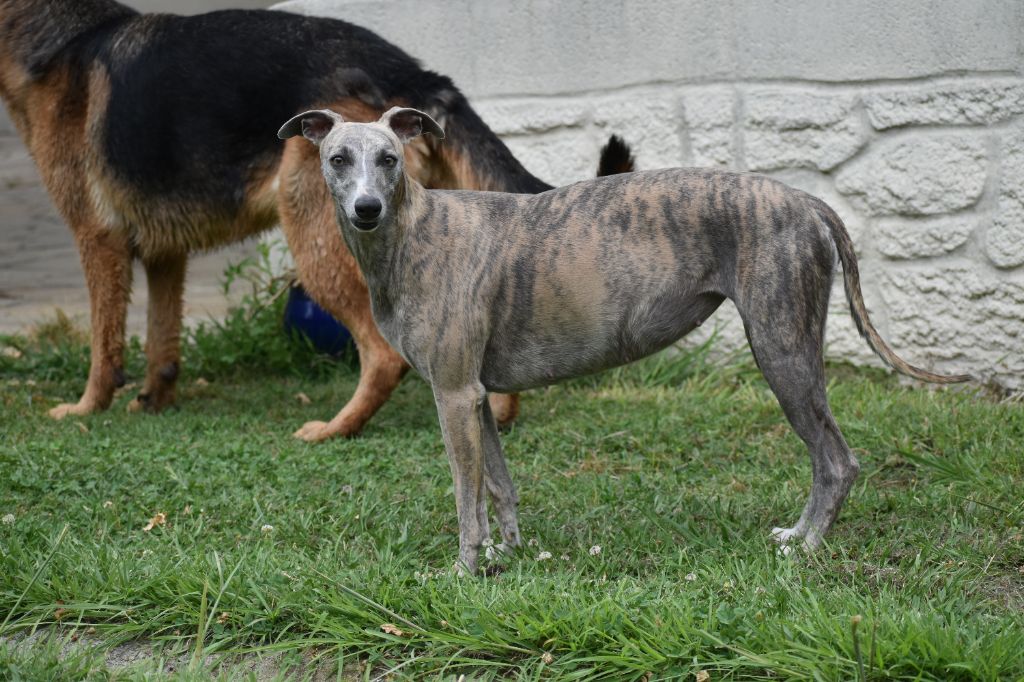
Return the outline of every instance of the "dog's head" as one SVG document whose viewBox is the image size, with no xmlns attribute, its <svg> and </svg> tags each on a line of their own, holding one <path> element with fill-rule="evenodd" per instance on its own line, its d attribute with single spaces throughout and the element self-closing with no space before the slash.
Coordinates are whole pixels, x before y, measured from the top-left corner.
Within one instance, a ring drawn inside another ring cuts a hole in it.
<svg viewBox="0 0 1024 682">
<path fill-rule="evenodd" d="M 415 109 L 394 107 L 374 123 L 347 123 L 338 113 L 328 110 L 308 111 L 291 119 L 279 130 L 278 137 L 285 139 L 301 135 L 319 147 L 323 174 L 334 199 L 341 227 L 369 233 L 394 218 L 404 181 L 404 144 L 427 132 L 443 140 L 443 130 L 429 115 Z"/>
</svg>

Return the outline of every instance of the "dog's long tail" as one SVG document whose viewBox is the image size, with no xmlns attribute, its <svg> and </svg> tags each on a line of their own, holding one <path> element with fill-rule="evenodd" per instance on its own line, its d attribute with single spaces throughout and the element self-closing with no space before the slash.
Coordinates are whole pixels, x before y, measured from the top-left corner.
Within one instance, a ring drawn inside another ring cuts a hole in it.
<svg viewBox="0 0 1024 682">
<path fill-rule="evenodd" d="M 940 384 L 962 383 L 971 380 L 971 375 L 945 375 L 933 373 L 911 365 L 898 356 L 882 338 L 871 322 L 863 300 L 858 265 L 852 241 L 841 219 L 832 209 L 822 202 L 819 214 L 828 226 L 844 271 L 844 284 L 853 319 L 859 332 L 866 340 L 875 353 L 892 368 L 903 374 L 923 381 Z"/>
</svg>

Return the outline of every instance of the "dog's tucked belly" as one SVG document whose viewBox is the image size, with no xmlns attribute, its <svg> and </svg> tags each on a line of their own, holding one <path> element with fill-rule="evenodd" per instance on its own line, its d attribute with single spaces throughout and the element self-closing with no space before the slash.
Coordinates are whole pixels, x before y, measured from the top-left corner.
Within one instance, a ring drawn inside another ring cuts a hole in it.
<svg viewBox="0 0 1024 682">
<path fill-rule="evenodd" d="M 592 317 L 541 331 L 528 324 L 519 327 L 505 326 L 496 329 L 484 355 L 481 380 L 487 391 L 514 392 L 548 385 L 567 379 L 630 363 L 664 349 L 699 326 L 717 309 L 724 297 L 716 293 L 684 293 L 664 291 L 633 302 L 623 308 L 595 310 Z"/>
</svg>

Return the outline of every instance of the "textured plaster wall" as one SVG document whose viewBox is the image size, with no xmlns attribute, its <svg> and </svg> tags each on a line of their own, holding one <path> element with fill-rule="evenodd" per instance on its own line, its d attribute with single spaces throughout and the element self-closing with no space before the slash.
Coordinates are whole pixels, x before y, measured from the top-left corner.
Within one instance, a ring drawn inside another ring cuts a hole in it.
<svg viewBox="0 0 1024 682">
<path fill-rule="evenodd" d="M 1024 4 L 1017 0 L 797 0 L 788 2 L 709 0 L 534 0 L 527 2 L 486 2 L 471 0 L 291 0 L 276 7 L 346 19 L 373 29 L 453 79 L 530 170 L 551 183 L 569 183 L 592 175 L 601 141 L 617 132 L 634 145 L 641 168 L 686 165 L 717 166 L 771 174 L 827 199 L 846 221 L 862 258 L 863 287 L 872 317 L 886 338 L 908 359 L 937 370 L 968 371 L 1012 389 L 1024 389 Z M 868 363 L 877 362 L 855 332 L 837 280 L 828 337 L 830 356 Z M 731 344 L 743 344 L 742 329 L 730 304 L 716 316 L 723 337 Z"/>
</svg>

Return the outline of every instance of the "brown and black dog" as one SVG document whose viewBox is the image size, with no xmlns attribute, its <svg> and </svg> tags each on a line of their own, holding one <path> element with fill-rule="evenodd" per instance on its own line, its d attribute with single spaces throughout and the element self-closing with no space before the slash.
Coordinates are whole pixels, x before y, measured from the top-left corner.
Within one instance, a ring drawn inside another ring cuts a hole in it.
<svg viewBox="0 0 1024 682">
<path fill-rule="evenodd" d="M 368 30 L 341 21 L 269 11 L 221 11 L 193 17 L 142 15 L 112 0 L 0 0 L 0 94 L 39 168 L 47 188 L 76 239 L 91 300 L 92 346 L 89 380 L 79 403 L 57 406 L 50 413 L 56 418 L 105 410 L 125 379 L 123 369 L 126 307 L 130 296 L 132 259 L 143 261 L 149 288 L 146 378 L 131 408 L 158 411 L 173 402 L 179 369 L 183 286 L 189 253 L 218 247 L 257 234 L 281 222 L 306 290 L 352 331 L 363 367 L 355 396 L 330 423 L 310 422 L 295 435 L 310 441 L 357 433 L 388 397 L 409 367 L 380 336 L 371 316 L 366 285 L 336 230 L 331 198 L 322 182 L 317 151 L 306 144 L 281 145 L 274 135 L 281 121 L 305 109 L 328 106 L 354 121 L 373 121 L 394 104 L 426 110 L 446 127 L 449 145 L 422 142 L 406 147 L 406 169 L 424 186 L 535 193 L 551 188 L 527 172 L 486 125 L 447 77 L 422 69 L 414 59 Z M 613 143 L 602 154 L 604 172 L 630 170 L 629 149 Z M 515 396 L 505 396 L 494 407 L 501 420 L 513 420 L 519 406 Z"/>
</svg>

